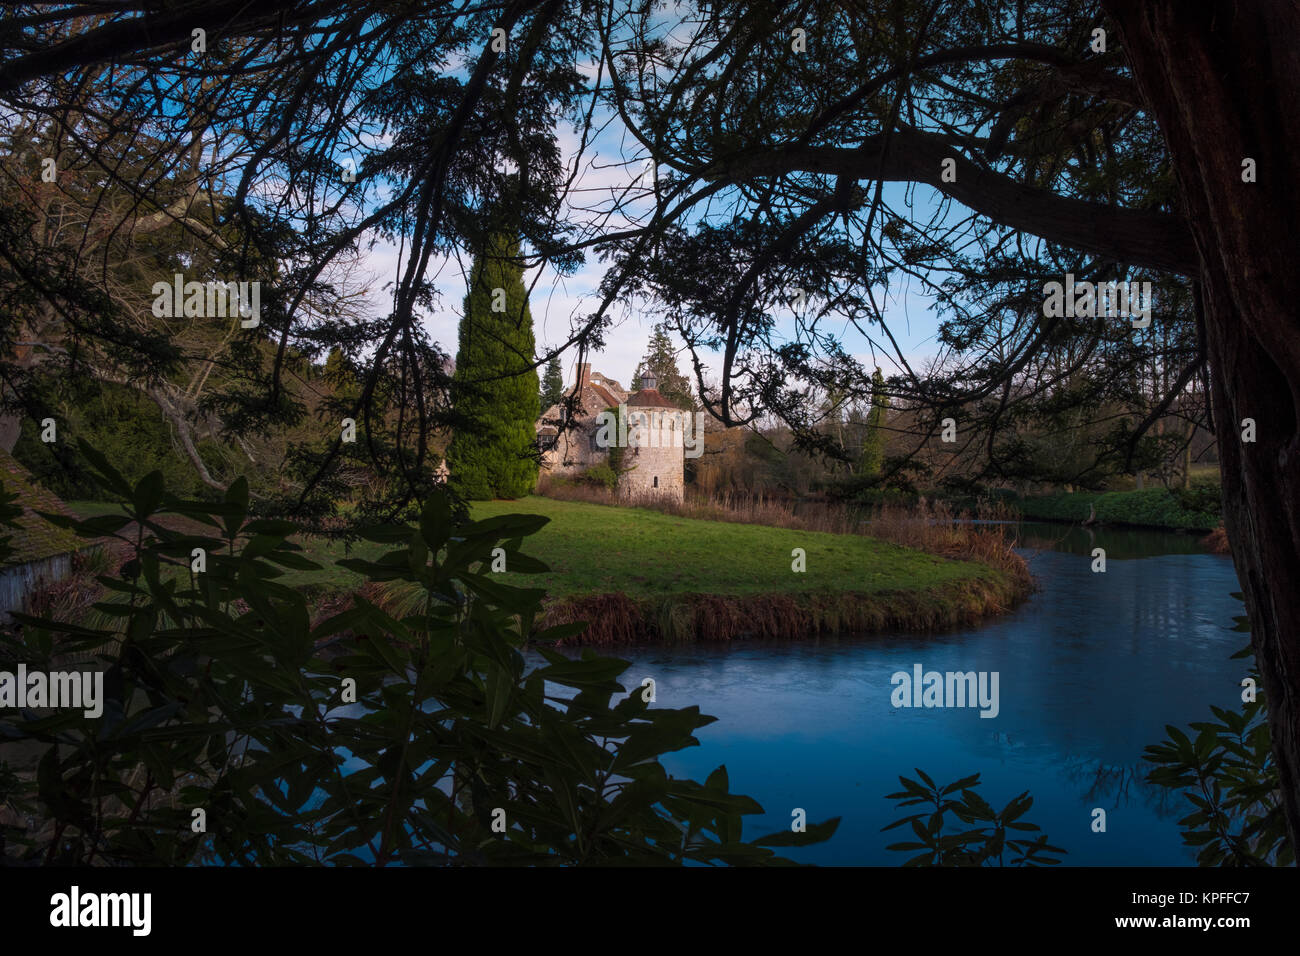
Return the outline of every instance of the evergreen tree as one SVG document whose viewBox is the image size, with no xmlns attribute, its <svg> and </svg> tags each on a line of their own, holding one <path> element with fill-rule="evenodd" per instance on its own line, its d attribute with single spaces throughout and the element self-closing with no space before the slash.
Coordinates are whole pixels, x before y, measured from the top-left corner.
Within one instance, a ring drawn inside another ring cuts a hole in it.
<svg viewBox="0 0 1300 956">
<path fill-rule="evenodd" d="M 654 327 L 645 356 L 637 368 L 632 384 L 633 391 L 639 389 L 642 376 L 648 371 L 657 377 L 657 390 L 666 399 L 684 410 L 695 410 L 697 406 L 688 379 L 677 369 L 676 352 L 667 330 L 667 323 L 660 323 Z"/>
<path fill-rule="evenodd" d="M 542 384 L 540 404 L 543 411 L 562 401 L 564 392 L 563 376 L 560 360 L 557 354 L 548 362 Z"/>
<path fill-rule="evenodd" d="M 341 348 L 334 346 L 328 353 L 322 374 L 325 384 L 329 387 L 331 400 L 342 410 L 350 410 L 352 404 L 361 394 L 354 367 L 345 356 Z"/>
<path fill-rule="evenodd" d="M 539 381 L 533 362 L 535 339 L 519 255 L 519 240 L 507 232 L 494 232 L 475 261 L 459 331 L 459 347 L 451 392 L 458 424 L 446 454 L 452 489 L 467 499 L 515 498 L 530 494 L 537 480 L 536 421 L 540 414 Z"/>
<path fill-rule="evenodd" d="M 883 429 L 885 412 L 888 407 L 888 397 L 884 391 L 884 380 L 881 371 L 878 367 L 872 376 L 872 388 L 871 407 L 867 419 L 867 425 L 859 461 L 859 474 L 864 477 L 877 478 L 881 473 L 886 436 Z"/>
</svg>

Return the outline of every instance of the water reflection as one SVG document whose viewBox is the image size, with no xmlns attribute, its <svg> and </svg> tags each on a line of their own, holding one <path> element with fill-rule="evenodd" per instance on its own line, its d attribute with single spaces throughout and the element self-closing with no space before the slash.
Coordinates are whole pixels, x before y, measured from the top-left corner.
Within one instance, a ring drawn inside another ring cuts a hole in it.
<svg viewBox="0 0 1300 956">
<path fill-rule="evenodd" d="M 1163 738 L 1163 726 L 1204 719 L 1209 703 L 1229 707 L 1236 699 L 1243 663 L 1227 659 L 1244 641 L 1230 629 L 1241 605 L 1229 595 L 1239 589 L 1230 560 L 1199 551 L 1195 536 L 1032 524 L 1021 528 L 1021 542 L 1042 589 L 1019 610 L 976 629 L 941 634 L 844 637 L 793 644 L 752 642 L 729 647 L 623 648 L 613 652 L 632 662 L 625 686 L 653 676 L 660 706 L 696 705 L 721 719 L 697 733 L 702 745 L 665 758 L 669 772 L 701 779 L 718 764 L 727 764 L 733 788 L 756 797 L 768 813 L 746 826 L 749 834 L 788 826 L 792 808 L 804 808 L 809 819 L 845 818 L 836 837 L 827 845 L 792 851 L 793 858 L 822 863 L 898 865 L 880 828 L 898 817 L 886 796 L 915 766 L 946 782 L 979 771 L 982 796 L 999 806 L 1025 789 L 1036 799 L 1029 817 L 1068 853 L 1062 865 L 1193 864 L 1194 854 L 1182 846 L 1175 820 L 1186 811 L 1163 791 L 1143 783 L 1142 748 Z M 1000 672 L 1000 712 L 995 719 L 980 718 L 976 709 L 896 709 L 890 704 L 891 675 L 919 663 L 927 670 Z M 1090 571 L 1094 547 L 1106 549 L 1107 572 Z M 1091 832 L 1092 809 L 1107 811 L 1107 832 Z"/>
</svg>

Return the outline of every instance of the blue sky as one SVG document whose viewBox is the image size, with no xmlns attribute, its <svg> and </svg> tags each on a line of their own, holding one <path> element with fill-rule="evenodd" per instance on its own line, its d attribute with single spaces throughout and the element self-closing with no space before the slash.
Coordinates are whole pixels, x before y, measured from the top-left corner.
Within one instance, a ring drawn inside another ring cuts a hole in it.
<svg viewBox="0 0 1300 956">
<path fill-rule="evenodd" d="M 530 305 L 539 350 L 566 342 L 577 319 L 595 310 L 598 303 L 597 289 L 609 265 L 594 256 L 572 276 L 560 276 L 548 268 L 531 270 L 526 279 L 531 288 Z M 638 146 L 616 121 L 603 125 L 580 158 L 573 200 L 588 206 L 610 198 L 633 184 L 646 168 L 637 153 Z M 901 283 L 888 290 L 876 289 L 876 298 L 902 351 L 914 368 L 939 352 L 933 341 L 938 323 L 929 297 Z M 589 357 L 594 369 L 629 385 L 658 316 L 651 311 L 617 309 L 613 327 L 606 335 L 607 347 Z M 441 293 L 440 308 L 424 318 L 424 325 L 433 339 L 454 356 L 469 261 L 459 257 L 430 262 L 429 276 Z M 370 299 L 377 313 L 387 312 L 391 302 L 383 287 L 399 275 L 399 249 L 381 240 L 363 257 L 362 268 L 373 276 Z M 872 362 L 870 343 L 846 321 L 842 326 L 841 344 L 867 366 L 881 365 L 887 374 L 900 371 L 887 353 Z M 910 196 L 919 219 L 928 219 L 939 198 L 925 187 L 915 187 Z M 567 167 L 572 168 L 580 141 L 572 128 L 557 131 Z M 898 210 L 905 207 L 905 185 L 885 184 L 885 200 Z M 563 355 L 566 382 L 573 381 L 577 350 L 571 349 Z M 611 232 L 628 225 L 626 220 L 613 219 L 604 227 Z M 689 373 L 689 356 L 679 356 L 679 368 Z M 777 328 L 788 332 L 792 324 L 788 319 Z"/>
</svg>

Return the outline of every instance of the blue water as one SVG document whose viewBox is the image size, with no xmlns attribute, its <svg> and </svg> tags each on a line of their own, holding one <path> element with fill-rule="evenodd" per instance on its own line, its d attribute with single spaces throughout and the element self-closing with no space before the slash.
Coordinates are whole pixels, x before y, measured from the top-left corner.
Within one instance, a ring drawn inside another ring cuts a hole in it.
<svg viewBox="0 0 1300 956">
<path fill-rule="evenodd" d="M 792 809 L 803 808 L 809 821 L 842 816 L 839 832 L 826 844 L 784 852 L 794 859 L 825 864 L 899 864 L 911 854 L 887 851 L 886 844 L 912 838 L 906 828 L 882 833 L 881 827 L 914 810 L 898 811 L 884 795 L 899 789 L 898 776 L 919 767 L 941 784 L 979 772 L 983 797 L 1000 807 L 1025 789 L 1035 801 L 1025 819 L 1038 824 L 1066 854 L 1062 865 L 1192 865 L 1195 853 L 1183 847 L 1175 820 L 1191 810 L 1144 782 L 1143 747 L 1162 740 L 1165 727 L 1208 718 L 1210 705 L 1233 706 L 1248 662 L 1228 660 L 1249 638 L 1230 629 L 1243 607 L 1230 593 L 1239 589 L 1230 559 L 1201 553 L 1188 536 L 1140 532 L 1070 532 L 1057 526 L 1025 526 L 1022 543 L 1041 588 L 1022 608 L 979 627 L 936 635 L 888 635 L 776 644 L 613 649 L 610 653 L 633 662 L 622 683 L 629 688 L 653 676 L 658 706 L 697 706 L 720 720 L 696 733 L 701 745 L 665 757 L 668 772 L 700 780 L 721 763 L 728 771 L 732 790 L 757 798 L 766 815 L 747 818 L 746 838 L 790 827 Z M 928 671 L 999 672 L 999 714 L 982 719 L 977 708 L 894 708 L 890 675 L 917 665 Z M 1107 548 L 1107 572 L 1092 573 L 1092 547 Z M 1092 832 L 1094 807 L 1106 810 L 1106 832 Z"/>
</svg>

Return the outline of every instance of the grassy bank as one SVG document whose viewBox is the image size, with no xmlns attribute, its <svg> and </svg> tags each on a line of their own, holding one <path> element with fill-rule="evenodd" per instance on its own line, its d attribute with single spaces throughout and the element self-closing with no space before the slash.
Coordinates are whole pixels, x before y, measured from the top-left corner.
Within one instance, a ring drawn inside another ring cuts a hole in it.
<svg viewBox="0 0 1300 956">
<path fill-rule="evenodd" d="M 951 559 L 864 536 L 690 518 L 651 510 L 534 497 L 514 502 L 479 502 L 472 509 L 476 519 L 513 512 L 545 514 L 552 521 L 530 540 L 529 553 L 546 562 L 553 571 L 539 575 L 506 575 L 516 583 L 543 587 L 551 594 L 548 622 L 591 621 L 584 643 L 665 642 L 774 637 L 804 637 L 822 633 L 900 629 L 925 630 L 970 623 L 1015 604 L 1028 593 L 1028 581 L 980 562 Z M 803 548 L 807 570 L 792 571 L 792 551 Z"/>
<path fill-rule="evenodd" d="M 1079 523 L 1089 518 L 1091 509 L 1095 509 L 1095 520 L 1105 523 L 1176 530 L 1210 531 L 1220 523 L 1221 517 L 1214 503 L 1213 494 L 1194 488 L 1191 494 L 1172 492 L 1161 487 L 1143 490 L 1062 494 L 1032 497 L 1010 503 L 1024 518 Z"/>
<path fill-rule="evenodd" d="M 1028 594 L 1031 584 L 1022 562 L 992 535 L 957 538 L 926 517 L 878 516 L 878 537 L 758 523 L 751 518 L 778 519 L 780 515 L 738 512 L 720 520 L 588 502 L 531 497 L 516 501 L 476 502 L 471 511 L 476 520 L 516 512 L 546 515 L 551 521 L 527 542 L 526 553 L 545 562 L 553 570 L 536 575 L 504 573 L 505 582 L 547 590 L 547 624 L 588 621 L 591 627 L 577 642 L 594 644 L 807 637 L 822 634 L 886 630 L 930 630 L 968 624 L 1012 606 Z M 321 571 L 287 571 L 278 581 L 306 592 L 320 610 L 340 610 L 365 583 L 361 576 L 334 564 L 346 555 L 376 560 L 389 546 L 366 542 L 351 545 L 318 536 L 300 537 L 304 556 L 323 566 Z M 366 596 L 402 614 L 414 595 L 407 585 L 367 585 Z M 845 518 L 788 518 L 830 528 L 848 524 Z M 106 510 L 92 503 L 74 502 L 72 508 L 85 516 Z M 794 549 L 802 549 L 805 571 L 793 571 Z M 1013 563 L 998 562 L 997 550 L 1005 550 Z"/>
</svg>

